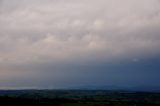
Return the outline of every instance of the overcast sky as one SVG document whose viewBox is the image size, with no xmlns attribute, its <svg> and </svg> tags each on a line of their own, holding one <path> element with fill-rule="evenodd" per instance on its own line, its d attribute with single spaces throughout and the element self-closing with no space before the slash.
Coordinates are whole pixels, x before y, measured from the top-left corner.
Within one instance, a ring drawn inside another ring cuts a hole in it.
<svg viewBox="0 0 160 106">
<path fill-rule="evenodd" d="M 61 88 L 84 87 L 92 86 L 93 87 L 101 87 L 107 86 L 115 88 L 137 88 L 135 87 L 160 90 L 160 82 L 159 84 L 160 76 L 160 0 L 0 0 L 0 88 Z"/>
</svg>

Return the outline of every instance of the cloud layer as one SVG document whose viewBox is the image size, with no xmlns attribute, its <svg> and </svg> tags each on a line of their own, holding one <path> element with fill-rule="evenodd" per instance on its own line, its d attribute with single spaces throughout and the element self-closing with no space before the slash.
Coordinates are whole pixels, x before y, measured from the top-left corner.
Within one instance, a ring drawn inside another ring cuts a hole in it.
<svg viewBox="0 0 160 106">
<path fill-rule="evenodd" d="M 160 4 L 160 0 L 37 0 L 39 1 L 31 0 L 0 0 L 0 62 L 1 70 L 2 74 L 0 76 L 8 76 L 3 79 L 12 76 L 13 78 L 17 78 L 17 76 L 28 76 L 27 73 L 34 74 L 34 70 L 38 70 L 38 68 L 33 67 L 28 69 L 27 66 L 32 67 L 32 65 L 40 64 L 44 65 L 49 64 L 60 64 L 59 66 L 72 63 L 79 62 L 97 62 L 95 61 L 104 62 L 108 62 L 115 61 L 124 60 L 128 59 L 137 63 L 138 59 L 159 56 L 160 50 Z M 64 77 L 63 74 L 65 73 L 58 72 L 59 75 Z M 21 68 L 23 66 L 26 68 Z"/>
</svg>

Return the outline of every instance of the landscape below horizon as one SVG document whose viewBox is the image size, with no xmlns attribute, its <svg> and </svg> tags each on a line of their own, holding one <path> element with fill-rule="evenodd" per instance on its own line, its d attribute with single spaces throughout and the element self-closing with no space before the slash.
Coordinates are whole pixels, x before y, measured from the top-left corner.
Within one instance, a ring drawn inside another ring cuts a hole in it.
<svg viewBox="0 0 160 106">
<path fill-rule="evenodd" d="M 0 105 L 6 106 L 11 105 L 22 106 L 160 106 L 160 93 L 150 92 L 138 92 L 111 90 L 0 90 Z"/>
</svg>

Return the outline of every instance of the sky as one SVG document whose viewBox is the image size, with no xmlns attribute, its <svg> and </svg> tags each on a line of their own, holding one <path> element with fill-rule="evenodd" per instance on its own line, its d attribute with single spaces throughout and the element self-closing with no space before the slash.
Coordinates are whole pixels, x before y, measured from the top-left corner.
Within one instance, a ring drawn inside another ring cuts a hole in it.
<svg viewBox="0 0 160 106">
<path fill-rule="evenodd" d="M 119 89 L 160 90 L 160 10 L 160 0 L 0 0 L 0 89 L 26 88 L 53 89 L 84 88 L 101 89 L 99 88 Z"/>
</svg>

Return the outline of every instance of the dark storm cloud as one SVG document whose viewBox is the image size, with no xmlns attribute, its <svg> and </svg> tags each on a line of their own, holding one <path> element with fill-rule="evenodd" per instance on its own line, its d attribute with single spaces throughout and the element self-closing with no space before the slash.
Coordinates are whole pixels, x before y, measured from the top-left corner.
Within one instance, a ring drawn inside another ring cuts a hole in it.
<svg viewBox="0 0 160 106">
<path fill-rule="evenodd" d="M 119 80 L 125 84 L 126 80 L 136 82 L 131 75 L 133 75 L 131 71 L 122 72 L 123 68 L 119 71 L 113 71 L 119 68 L 113 68 L 117 63 L 115 62 L 120 61 L 123 65 L 126 61 L 132 64 L 148 58 L 159 57 L 160 51 L 160 9 L 160 4 L 159 0 L 105 0 L 91 0 L 93 1 L 85 0 L 41 0 L 0 0 L 0 60 L 1 72 L 0 77 L 2 85 L 11 85 L 11 80 L 15 79 L 15 86 L 25 86 L 21 83 L 29 81 L 29 85 L 26 86 L 41 86 L 45 87 L 48 80 L 49 85 L 60 84 L 64 85 L 63 81 L 70 82 L 74 85 L 76 82 L 89 84 L 94 82 L 90 81 L 96 78 L 104 78 L 101 80 L 97 80 L 97 84 L 102 84 L 115 82 L 115 84 L 118 84 L 118 78 L 123 80 Z M 146 67 L 137 65 L 134 70 L 138 70 L 136 76 L 141 73 L 145 74 L 140 68 Z M 147 72 L 142 82 L 147 82 Z M 113 67 L 108 69 L 108 64 L 112 63 Z M 126 66 L 126 70 L 130 70 L 130 67 Z M 151 81 L 155 81 L 153 75 Z M 104 69 L 102 65 L 106 66 Z M 34 80 L 33 82 L 28 79 Z M 158 73 L 157 71 L 152 73 Z M 124 73 L 128 73 L 125 76 Z"/>
</svg>

